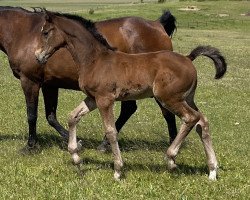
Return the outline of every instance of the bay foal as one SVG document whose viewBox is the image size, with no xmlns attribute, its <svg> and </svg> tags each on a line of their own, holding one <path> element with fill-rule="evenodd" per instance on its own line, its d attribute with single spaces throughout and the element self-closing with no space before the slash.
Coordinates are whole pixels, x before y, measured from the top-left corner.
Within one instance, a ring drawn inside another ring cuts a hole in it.
<svg viewBox="0 0 250 200">
<path fill-rule="evenodd" d="M 190 131 L 195 125 L 198 133 L 203 143 L 206 154 L 209 171 L 209 179 L 215 180 L 217 173 L 217 161 L 209 133 L 207 119 L 198 109 L 194 102 L 195 91 L 197 84 L 197 72 L 192 62 L 198 55 L 205 55 L 213 60 L 216 70 L 216 74 L 215 78 L 221 78 L 226 71 L 226 62 L 217 49 L 209 46 L 201 46 L 194 49 L 187 57 L 170 51 L 163 51 L 150 53 L 134 54 L 132 55 L 113 50 L 106 41 L 96 30 L 94 24 L 80 17 L 73 15 L 69 15 L 57 14 L 45 11 L 45 15 L 44 24 L 41 28 L 41 48 L 38 48 L 35 54 L 39 62 L 43 63 L 56 51 L 61 47 L 66 47 L 72 55 L 79 68 L 79 85 L 81 89 L 88 97 L 76 108 L 72 111 L 68 122 L 69 128 L 69 138 L 68 149 L 71 154 L 75 164 L 80 164 L 81 160 L 78 154 L 76 134 L 76 126 L 82 116 L 97 108 L 99 109 L 103 122 L 105 133 L 110 143 L 114 157 L 114 178 L 119 179 L 121 175 L 121 169 L 123 165 L 120 150 L 118 145 L 113 110 L 114 101 L 138 100 L 143 98 L 154 97 L 160 102 L 163 108 L 169 110 L 179 117 L 182 121 L 180 129 L 176 137 L 166 152 L 166 156 L 169 169 L 176 168 L 175 159 L 183 141 Z"/>
</svg>

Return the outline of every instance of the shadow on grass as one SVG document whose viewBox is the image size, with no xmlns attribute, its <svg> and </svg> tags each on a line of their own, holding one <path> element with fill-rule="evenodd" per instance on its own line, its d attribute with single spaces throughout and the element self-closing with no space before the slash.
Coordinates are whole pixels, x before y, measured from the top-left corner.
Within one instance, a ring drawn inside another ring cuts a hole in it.
<svg viewBox="0 0 250 200">
<path fill-rule="evenodd" d="M 152 172 L 151 173 L 163 174 L 166 172 L 170 174 L 172 178 L 177 178 L 182 175 L 201 175 L 208 174 L 208 170 L 206 165 L 195 166 L 191 166 L 184 164 L 178 164 L 178 168 L 170 172 L 167 168 L 167 164 L 153 164 L 155 163 L 146 164 L 134 163 L 126 162 L 122 170 L 122 178 L 126 178 L 127 177 L 126 173 L 133 171 L 143 172 L 142 171 Z M 95 168 L 95 170 L 102 170 L 113 169 L 113 162 L 112 160 L 108 161 L 103 161 L 97 160 L 90 158 L 84 158 L 81 167 L 76 167 L 76 170 L 79 175 L 84 175 L 88 173 L 86 172 L 93 170 L 93 168 Z M 92 166 L 94 165 L 96 166 L 94 167 Z"/>
<path fill-rule="evenodd" d="M 33 147 L 32 148 L 27 146 L 27 136 L 23 136 L 26 134 L 15 135 L 5 134 L 0 134 L 0 142 L 3 141 L 13 141 L 17 140 L 22 141 L 26 143 L 25 146 L 20 146 L 20 148 L 18 151 L 20 154 L 25 155 L 34 154 L 38 154 L 42 152 L 42 150 L 52 148 L 50 147 L 56 146 L 61 147 L 59 148 L 67 150 L 66 149 L 67 144 L 60 136 L 46 133 L 44 133 L 38 135 L 38 143 Z"/>
<path fill-rule="evenodd" d="M 21 135 L 13 135 L 5 134 L 7 135 L 0 134 L 0 142 L 6 140 L 6 141 L 9 140 L 23 140 L 26 138 L 22 136 L 24 135 L 19 134 Z"/>
<path fill-rule="evenodd" d="M 127 152 L 140 150 L 151 151 L 165 152 L 170 145 L 168 141 L 160 139 L 161 140 L 155 140 L 151 141 L 144 139 L 139 139 L 137 138 L 135 139 L 122 138 L 118 140 L 120 149 L 123 152 Z M 97 149 L 97 148 L 101 143 L 102 141 L 98 139 L 92 138 L 81 138 L 77 138 L 82 141 L 83 147 L 83 149 Z M 186 148 L 189 144 L 188 140 L 187 140 L 182 143 L 181 149 Z M 108 152 L 111 153 L 111 148 L 109 145 Z"/>
<path fill-rule="evenodd" d="M 122 138 L 119 142 L 122 151 L 148 150 L 161 151 L 165 151 L 169 145 L 168 142 L 162 140 L 160 141 L 150 141 L 135 139 L 137 140 L 126 139 Z M 51 148 L 57 146 L 63 150 L 67 150 L 67 143 L 58 135 L 51 134 L 45 133 L 39 134 L 39 144 L 35 150 L 26 152 L 20 152 L 23 154 L 38 154 L 42 152 L 42 150 Z M 136 163 L 132 163 L 127 161 L 122 169 L 125 178 L 128 171 L 148 171 L 161 174 L 167 171 L 167 164 L 156 164 L 152 163 L 146 164 Z M 206 174 L 208 171 L 206 165 L 200 166 L 192 166 L 177 163 L 179 168 L 171 172 L 172 176 L 178 176 L 182 174 L 188 175 L 199 174 Z M 104 169 L 113 168 L 113 160 L 107 161 L 102 161 L 91 158 L 86 158 L 86 156 L 83 160 L 83 165 L 84 171 L 90 170 L 87 165 L 91 164 L 91 170 L 94 164 L 97 170 Z M 96 149 L 101 142 L 100 140 L 91 138 L 88 139 L 78 138 L 82 140 L 84 149 Z M 19 140 L 24 141 L 27 139 L 22 135 L 6 135 L 0 134 L 0 142 L 4 140 Z M 25 149 L 21 147 L 20 151 Z"/>
<path fill-rule="evenodd" d="M 161 151 L 162 152 L 166 151 L 169 146 L 169 145 L 168 141 L 162 140 L 155 141 L 150 141 L 143 139 L 138 139 L 138 138 L 134 140 L 125 138 L 121 138 L 120 140 L 119 138 L 119 144 L 121 151 L 126 151 L 147 150 Z M 63 150 L 67 150 L 67 142 L 63 140 L 63 138 L 59 135 L 47 133 L 42 133 L 38 135 L 38 142 L 35 147 L 36 148 L 32 149 L 28 148 L 26 144 L 25 147 L 20 147 L 22 152 L 23 149 L 23 154 L 30 154 L 28 153 L 35 154 L 40 153 L 42 150 L 51 148 L 55 146 L 57 146 L 61 149 Z M 92 138 L 85 138 L 79 137 L 78 140 L 82 140 L 83 148 L 84 149 L 96 149 L 100 145 L 102 141 L 98 139 Z M 10 135 L 6 134 L 6 135 L 1 134 L 0 137 L 0 141 L 7 140 L 5 141 L 12 140 L 18 140 L 22 141 L 27 142 L 27 137 L 23 135 L 25 134 L 15 135 Z M 185 141 L 182 147 L 182 148 L 186 146 L 186 142 Z"/>
</svg>

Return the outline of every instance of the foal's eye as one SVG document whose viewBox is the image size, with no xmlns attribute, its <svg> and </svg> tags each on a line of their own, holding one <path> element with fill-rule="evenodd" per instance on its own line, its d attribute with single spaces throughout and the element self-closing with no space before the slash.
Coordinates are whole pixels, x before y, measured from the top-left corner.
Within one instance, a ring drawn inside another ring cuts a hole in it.
<svg viewBox="0 0 250 200">
<path fill-rule="evenodd" d="M 49 31 L 45 31 L 42 33 L 44 37 L 48 37 L 49 33 Z"/>
</svg>

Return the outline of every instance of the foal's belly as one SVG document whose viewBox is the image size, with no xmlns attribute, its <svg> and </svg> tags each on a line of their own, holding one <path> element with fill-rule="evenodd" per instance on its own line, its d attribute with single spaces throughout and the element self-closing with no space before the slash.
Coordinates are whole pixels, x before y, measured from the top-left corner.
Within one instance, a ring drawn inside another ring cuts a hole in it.
<svg viewBox="0 0 250 200">
<path fill-rule="evenodd" d="M 147 98 L 149 98 L 153 96 L 153 93 L 151 88 L 147 87 L 148 88 L 144 88 L 136 89 L 138 88 L 132 89 L 124 89 L 126 88 L 121 89 L 117 89 L 116 94 L 116 101 L 122 101 L 133 100 L 137 100 Z"/>
</svg>

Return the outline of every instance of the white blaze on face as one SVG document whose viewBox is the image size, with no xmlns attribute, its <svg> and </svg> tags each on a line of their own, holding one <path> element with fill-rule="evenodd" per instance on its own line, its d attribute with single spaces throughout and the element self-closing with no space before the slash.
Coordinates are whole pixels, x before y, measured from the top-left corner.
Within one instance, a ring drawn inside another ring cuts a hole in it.
<svg viewBox="0 0 250 200">
<path fill-rule="evenodd" d="M 45 21 L 43 25 L 42 24 L 41 32 L 43 32 L 45 24 L 47 23 Z"/>
</svg>

